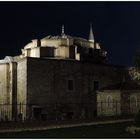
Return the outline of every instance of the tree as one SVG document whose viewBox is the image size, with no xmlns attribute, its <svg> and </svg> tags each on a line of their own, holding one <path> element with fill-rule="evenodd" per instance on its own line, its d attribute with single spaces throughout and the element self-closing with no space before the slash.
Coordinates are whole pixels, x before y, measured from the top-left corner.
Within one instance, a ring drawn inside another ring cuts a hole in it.
<svg viewBox="0 0 140 140">
<path fill-rule="evenodd" d="M 136 68 L 140 69 L 140 49 L 137 49 L 136 51 L 136 55 L 134 57 L 134 64 Z"/>
<path fill-rule="evenodd" d="M 140 112 L 139 110 L 135 116 L 135 120 L 134 118 L 135 124 L 135 125 L 140 127 Z"/>
</svg>

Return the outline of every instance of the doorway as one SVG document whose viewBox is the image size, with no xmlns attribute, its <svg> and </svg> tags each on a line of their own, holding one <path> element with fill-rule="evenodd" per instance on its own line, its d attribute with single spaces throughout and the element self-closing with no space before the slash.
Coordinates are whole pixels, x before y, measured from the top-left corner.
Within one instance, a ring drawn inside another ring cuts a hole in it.
<svg viewBox="0 0 140 140">
<path fill-rule="evenodd" d="M 33 116 L 35 120 L 41 120 L 41 116 L 42 108 L 38 107 L 34 107 L 36 108 L 33 108 Z"/>
</svg>

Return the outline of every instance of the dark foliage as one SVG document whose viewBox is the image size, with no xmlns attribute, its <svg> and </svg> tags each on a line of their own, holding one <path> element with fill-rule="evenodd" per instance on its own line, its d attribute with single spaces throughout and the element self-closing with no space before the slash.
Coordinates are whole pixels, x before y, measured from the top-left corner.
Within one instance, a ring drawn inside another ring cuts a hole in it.
<svg viewBox="0 0 140 140">
<path fill-rule="evenodd" d="M 135 116 L 135 125 L 140 127 L 140 110 Z"/>
<path fill-rule="evenodd" d="M 140 49 L 137 49 L 136 51 L 136 55 L 134 57 L 134 64 L 136 68 L 140 69 Z"/>
</svg>

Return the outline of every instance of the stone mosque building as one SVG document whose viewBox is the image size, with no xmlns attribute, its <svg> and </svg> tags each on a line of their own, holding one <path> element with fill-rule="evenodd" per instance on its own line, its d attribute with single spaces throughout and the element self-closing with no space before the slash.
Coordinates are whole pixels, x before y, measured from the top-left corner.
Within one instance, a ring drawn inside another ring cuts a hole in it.
<svg viewBox="0 0 140 140">
<path fill-rule="evenodd" d="M 139 72 L 134 68 L 129 68 L 108 64 L 107 59 L 107 53 L 94 39 L 92 28 L 92 25 L 90 28 L 89 40 L 83 38 L 66 35 L 64 31 L 64 26 L 62 26 L 62 33 L 58 36 L 52 36 L 50 35 L 42 39 L 34 39 L 23 48 L 21 55 L 12 57 L 7 55 L 3 60 L 0 60 L 0 120 L 30 120 L 65 119 L 91 119 L 95 117 L 102 116 L 127 115 L 136 113 L 140 107 L 140 99 Z"/>
</svg>

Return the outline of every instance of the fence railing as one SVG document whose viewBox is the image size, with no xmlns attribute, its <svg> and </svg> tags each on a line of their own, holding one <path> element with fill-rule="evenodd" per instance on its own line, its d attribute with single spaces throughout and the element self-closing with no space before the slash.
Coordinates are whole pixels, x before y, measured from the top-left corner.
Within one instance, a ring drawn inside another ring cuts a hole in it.
<svg viewBox="0 0 140 140">
<path fill-rule="evenodd" d="M 125 115 L 133 114 L 137 113 L 140 109 L 140 101 L 134 102 L 124 102 L 126 103 L 121 102 L 123 103 L 116 101 L 112 102 L 97 102 L 97 115 L 100 116 L 106 116 Z"/>
<path fill-rule="evenodd" d="M 65 117 L 70 118 L 74 118 L 74 116 L 78 116 L 80 118 L 87 116 L 87 114 L 89 114 L 94 117 L 97 116 L 109 116 L 128 115 L 137 113 L 140 109 L 140 101 L 134 102 L 129 102 L 123 103 L 116 101 L 112 102 L 97 102 L 95 107 L 93 103 L 66 103 L 38 104 L 0 104 L 0 121 L 8 121 L 13 120 L 16 118 L 19 120 L 25 120 L 27 119 L 27 115 L 30 119 L 45 119 L 51 116 L 53 118 L 61 119 Z"/>
</svg>

